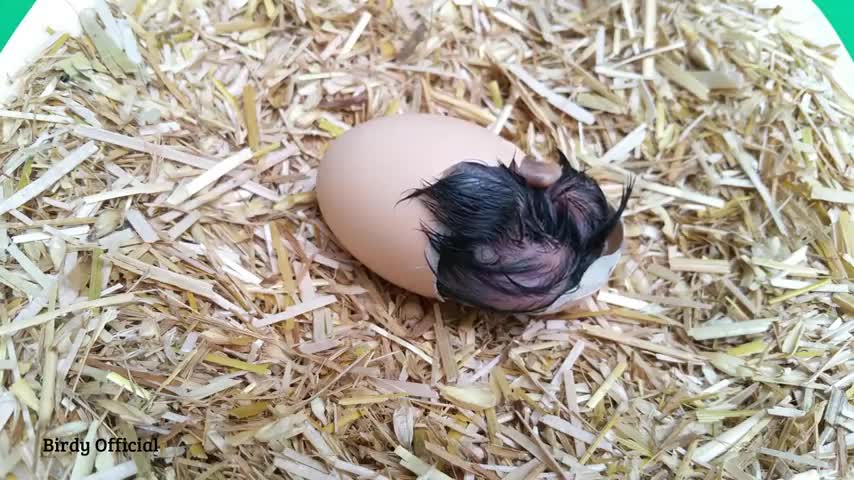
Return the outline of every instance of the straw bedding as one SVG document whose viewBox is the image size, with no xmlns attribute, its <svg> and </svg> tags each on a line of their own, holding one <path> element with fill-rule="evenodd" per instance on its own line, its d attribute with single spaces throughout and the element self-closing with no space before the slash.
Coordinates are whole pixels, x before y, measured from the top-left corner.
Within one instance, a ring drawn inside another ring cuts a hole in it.
<svg viewBox="0 0 854 480">
<path fill-rule="evenodd" d="M 17 97 L 0 110 L 2 177 L 0 240 L 0 478 L 333 479 L 782 478 L 795 480 L 849 478 L 847 455 L 854 436 L 851 274 L 854 270 L 852 103 L 829 77 L 833 54 L 787 33 L 777 12 L 738 2 L 457 0 L 452 2 L 267 0 L 128 0 L 80 13 L 85 33 L 79 39 L 56 33 L 35 63 L 16 78 Z M 316 168 L 330 139 L 369 118 L 415 111 L 444 113 L 480 123 L 542 159 L 561 148 L 577 168 L 587 168 L 614 201 L 632 176 L 637 188 L 626 215 L 626 251 L 608 287 L 568 311 L 541 318 L 500 316 L 420 299 L 383 283 L 341 250 L 320 218 L 313 193 Z M 46 452 L 45 439 L 149 441 L 158 443 L 155 452 Z"/>
</svg>

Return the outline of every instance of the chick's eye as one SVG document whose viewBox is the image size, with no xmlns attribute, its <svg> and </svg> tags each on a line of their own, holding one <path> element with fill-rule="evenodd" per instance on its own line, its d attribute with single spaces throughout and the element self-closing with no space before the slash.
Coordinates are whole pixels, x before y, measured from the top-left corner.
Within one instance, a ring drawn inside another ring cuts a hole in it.
<svg viewBox="0 0 854 480">
<path fill-rule="evenodd" d="M 487 263 L 493 263 L 499 260 L 499 257 L 494 248 L 489 245 L 482 245 L 474 248 L 475 257 L 478 262 Z"/>
</svg>

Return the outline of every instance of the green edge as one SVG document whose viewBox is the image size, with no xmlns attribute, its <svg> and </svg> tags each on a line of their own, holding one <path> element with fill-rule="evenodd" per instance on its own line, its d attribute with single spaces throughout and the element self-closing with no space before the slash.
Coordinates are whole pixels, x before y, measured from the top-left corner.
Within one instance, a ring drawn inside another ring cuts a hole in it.
<svg viewBox="0 0 854 480">
<path fill-rule="evenodd" d="M 851 21 L 854 16 L 851 12 L 851 0 L 813 0 L 828 19 L 844 44 L 850 55 L 854 52 L 854 21 Z M 0 47 L 1 51 L 13 33 L 36 0 L 0 0 Z"/>
<path fill-rule="evenodd" d="M 829 21 L 847 50 L 849 55 L 854 55 L 854 22 L 851 21 L 853 16 L 851 0 L 813 0 Z"/>
<path fill-rule="evenodd" d="M 14 32 L 36 0 L 0 0 L 0 51 L 5 46 L 8 40 Z"/>
</svg>

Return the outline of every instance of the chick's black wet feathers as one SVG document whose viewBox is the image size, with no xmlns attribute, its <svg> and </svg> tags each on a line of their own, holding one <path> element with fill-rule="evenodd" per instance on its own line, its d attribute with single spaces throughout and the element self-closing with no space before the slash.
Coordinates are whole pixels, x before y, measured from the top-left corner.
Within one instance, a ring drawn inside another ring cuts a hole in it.
<svg viewBox="0 0 854 480">
<path fill-rule="evenodd" d="M 420 199 L 433 217 L 436 227 L 423 226 L 432 247 L 438 254 L 438 264 L 433 267 L 440 296 L 465 304 L 507 312 L 532 312 L 548 307 L 561 295 L 577 286 L 584 272 L 601 253 L 607 238 L 619 221 L 632 190 L 630 183 L 616 211 L 610 207 L 603 192 L 591 177 L 572 168 L 561 153 L 562 174 L 559 180 L 547 188 L 532 188 L 517 171 L 515 161 L 509 166 L 488 166 L 475 162 L 461 162 L 442 178 L 405 196 L 403 200 Z"/>
</svg>

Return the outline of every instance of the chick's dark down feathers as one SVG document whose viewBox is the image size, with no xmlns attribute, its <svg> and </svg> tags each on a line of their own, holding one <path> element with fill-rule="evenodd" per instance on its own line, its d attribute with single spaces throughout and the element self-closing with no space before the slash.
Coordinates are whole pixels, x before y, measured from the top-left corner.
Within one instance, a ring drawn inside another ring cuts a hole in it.
<svg viewBox="0 0 854 480">
<path fill-rule="evenodd" d="M 630 182 L 617 208 L 612 209 L 597 182 L 586 173 L 574 170 L 562 155 L 562 175 L 556 182 L 545 188 L 532 188 L 519 173 L 515 161 L 509 166 L 489 166 L 476 162 L 461 162 L 440 180 L 407 194 L 403 200 L 417 199 L 423 202 L 440 228 L 423 227 L 432 247 L 438 254 L 438 265 L 433 266 L 439 294 L 444 298 L 468 305 L 505 312 L 534 312 L 548 307 L 561 295 L 576 288 L 586 270 L 601 254 L 607 237 L 618 224 L 632 190 Z"/>
</svg>

